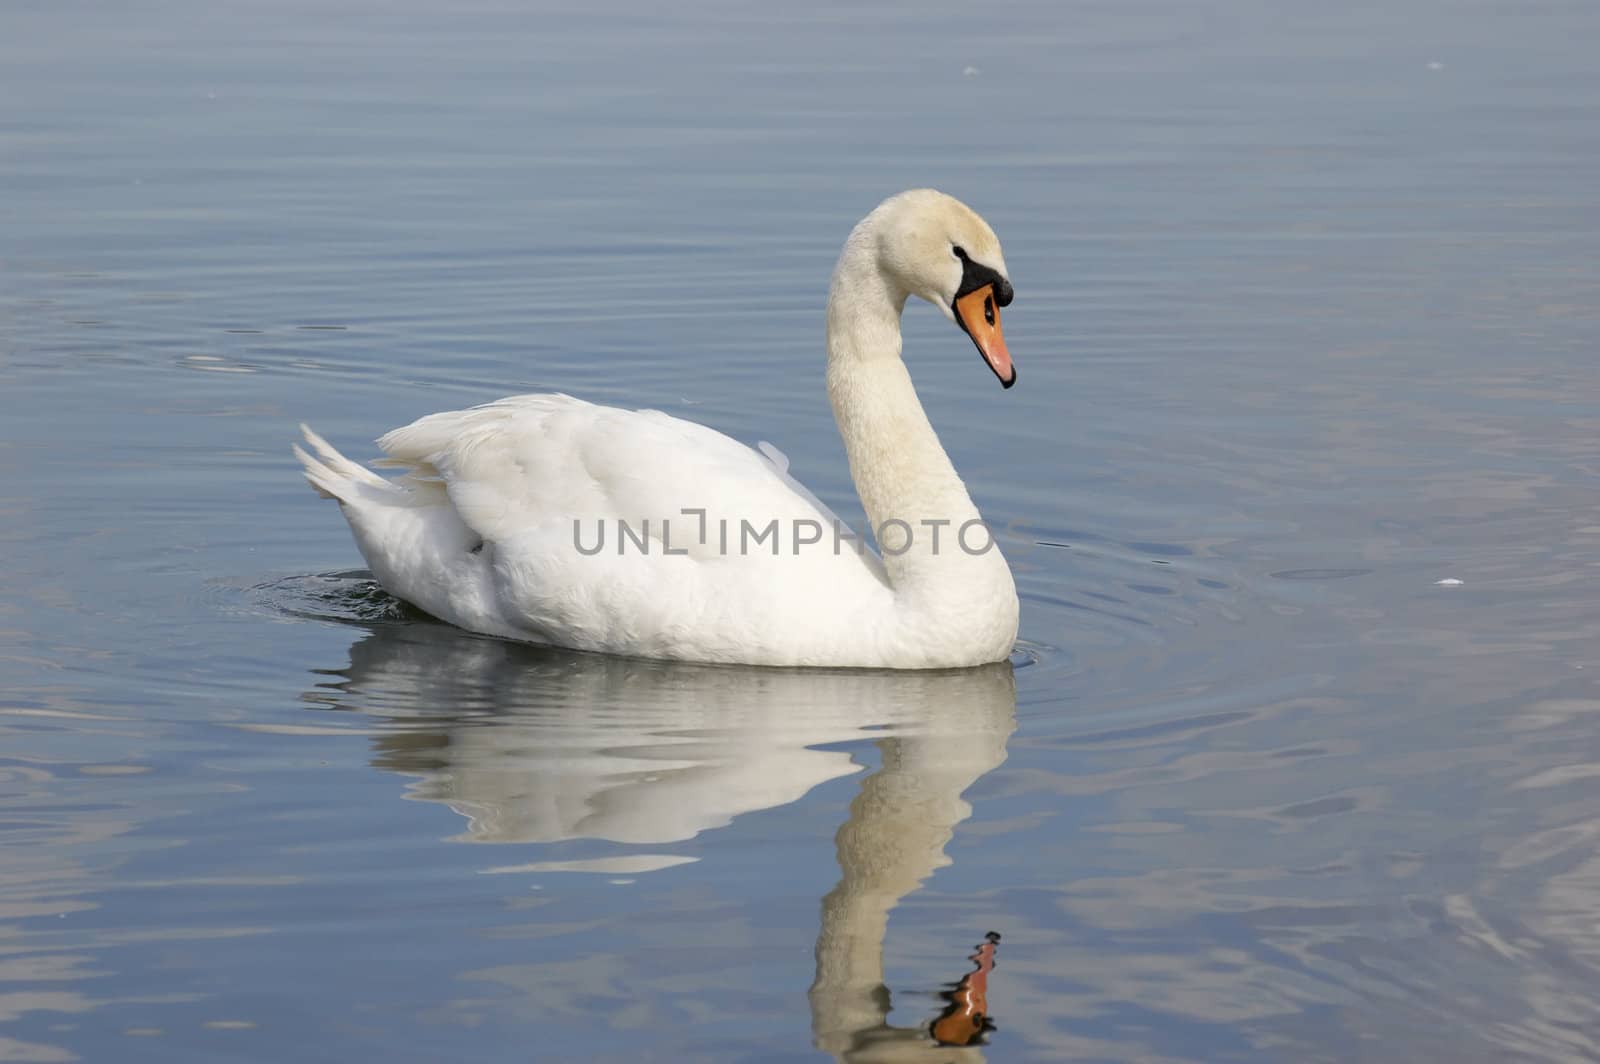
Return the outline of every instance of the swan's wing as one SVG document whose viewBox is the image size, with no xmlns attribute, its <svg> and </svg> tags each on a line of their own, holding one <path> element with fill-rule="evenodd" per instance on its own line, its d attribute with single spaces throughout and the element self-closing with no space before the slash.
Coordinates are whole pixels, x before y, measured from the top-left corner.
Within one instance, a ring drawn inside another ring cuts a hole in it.
<svg viewBox="0 0 1600 1064">
<path fill-rule="evenodd" d="M 653 410 L 632 411 L 596 405 L 559 394 L 515 396 L 471 409 L 431 415 L 386 435 L 378 442 L 389 458 L 381 464 L 404 467 L 414 481 L 442 483 L 461 519 L 487 542 L 503 542 L 536 529 L 560 528 L 570 539 L 576 522 L 591 536 L 594 521 L 624 522 L 659 541 L 668 522 L 672 548 L 706 559 L 722 555 L 717 529 L 725 520 L 736 538 L 743 520 L 759 531 L 776 519 L 782 536 L 790 537 L 794 521 L 815 521 L 831 539 L 837 518 L 787 474 L 787 460 L 775 461 L 715 430 Z"/>
<path fill-rule="evenodd" d="M 786 454 L 770 442 L 765 440 L 757 442 L 757 450 L 770 464 L 775 474 L 787 484 L 793 491 L 811 504 L 826 520 L 830 526 L 852 531 L 849 526 L 828 506 L 788 472 L 790 464 Z"/>
</svg>

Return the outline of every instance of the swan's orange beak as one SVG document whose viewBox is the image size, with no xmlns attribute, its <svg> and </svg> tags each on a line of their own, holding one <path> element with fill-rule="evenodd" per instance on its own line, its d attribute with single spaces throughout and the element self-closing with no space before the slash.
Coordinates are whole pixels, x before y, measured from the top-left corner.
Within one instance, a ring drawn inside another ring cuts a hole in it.
<svg viewBox="0 0 1600 1064">
<path fill-rule="evenodd" d="M 1004 340 L 998 306 L 992 284 L 987 284 L 955 299 L 953 309 L 958 322 L 971 339 L 1004 388 L 1011 388 L 1016 383 L 1016 372 Z"/>
</svg>

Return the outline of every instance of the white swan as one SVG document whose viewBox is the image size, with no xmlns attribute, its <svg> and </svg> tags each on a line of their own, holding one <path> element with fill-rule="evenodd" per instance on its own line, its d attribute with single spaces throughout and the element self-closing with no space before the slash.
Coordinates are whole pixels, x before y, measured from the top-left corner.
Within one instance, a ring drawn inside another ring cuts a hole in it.
<svg viewBox="0 0 1600 1064">
<path fill-rule="evenodd" d="M 830 512 L 765 456 L 713 430 L 654 411 L 625 411 L 555 394 L 516 396 L 471 409 L 430 415 L 381 437 L 382 464 L 407 470 L 392 482 L 347 459 L 306 428 L 313 454 L 294 448 L 314 488 L 339 501 L 363 556 L 384 588 L 433 615 L 473 631 L 562 647 L 655 658 L 764 665 L 929 668 L 970 666 L 1005 659 L 1015 642 L 1019 605 L 1010 571 L 927 419 L 901 357 L 900 315 L 909 294 L 934 302 L 969 335 L 1004 387 L 1016 380 L 998 320 L 1012 293 L 998 240 L 981 217 L 951 196 L 916 189 L 887 199 L 853 229 L 833 273 L 827 316 L 827 387 L 857 489 L 884 556 L 861 551 Z"/>
</svg>

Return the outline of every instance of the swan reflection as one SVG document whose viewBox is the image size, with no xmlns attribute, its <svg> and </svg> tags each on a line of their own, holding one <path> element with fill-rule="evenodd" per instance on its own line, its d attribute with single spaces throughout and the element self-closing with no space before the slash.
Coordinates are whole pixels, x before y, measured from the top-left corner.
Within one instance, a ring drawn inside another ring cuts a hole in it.
<svg viewBox="0 0 1600 1064">
<path fill-rule="evenodd" d="M 349 664 L 312 699 L 386 718 L 391 726 L 376 737 L 374 764 L 413 777 L 411 797 L 447 804 L 467 821 L 463 841 L 532 844 L 592 838 L 636 845 L 683 841 L 748 813 L 792 803 L 821 783 L 862 770 L 846 751 L 818 748 L 871 739 L 881 755 L 881 768 L 865 778 L 835 839 L 841 879 L 823 900 L 810 1001 L 816 1045 L 841 1060 L 977 1059 L 975 1046 L 988 1026 L 982 992 L 993 960 L 993 943 L 945 1000 L 962 1003 L 966 1031 L 960 1040 L 935 1032 L 931 1015 L 912 1028 L 889 1026 L 882 951 L 890 910 L 947 860 L 943 849 L 972 808 L 960 797 L 977 779 L 1003 762 L 1016 706 L 1011 665 L 945 672 L 799 671 L 689 665 L 567 653 L 477 637 L 432 623 L 381 625 L 351 647 Z M 616 858 L 640 873 L 681 862 L 683 858 L 634 855 Z M 989 928 L 954 927 L 964 946 Z M 964 972 L 959 955 L 952 958 L 951 976 Z"/>
</svg>

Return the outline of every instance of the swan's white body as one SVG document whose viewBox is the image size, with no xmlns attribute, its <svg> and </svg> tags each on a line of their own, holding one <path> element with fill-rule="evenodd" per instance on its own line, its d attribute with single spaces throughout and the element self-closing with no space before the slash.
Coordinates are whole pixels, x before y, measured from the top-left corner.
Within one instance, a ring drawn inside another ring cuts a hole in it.
<svg viewBox="0 0 1600 1064">
<path fill-rule="evenodd" d="M 978 665 L 1007 657 L 1016 636 L 1018 605 L 1011 574 L 921 408 L 900 353 L 899 318 L 907 295 L 921 295 L 950 312 L 968 254 L 990 275 L 1005 276 L 997 240 L 978 216 L 948 196 L 922 189 L 889 199 L 855 228 L 836 267 L 828 308 L 828 390 L 865 511 L 885 550 L 882 561 L 836 531 L 835 518 L 768 458 L 718 432 L 656 411 L 626 411 L 559 395 L 521 395 L 472 409 L 431 415 L 381 437 L 386 464 L 408 472 L 392 482 L 347 459 L 307 429 L 314 456 L 297 448 L 313 486 L 340 502 L 362 554 L 384 588 L 435 616 L 472 631 L 577 649 L 656 658 L 765 665 L 930 668 Z"/>
</svg>

